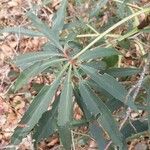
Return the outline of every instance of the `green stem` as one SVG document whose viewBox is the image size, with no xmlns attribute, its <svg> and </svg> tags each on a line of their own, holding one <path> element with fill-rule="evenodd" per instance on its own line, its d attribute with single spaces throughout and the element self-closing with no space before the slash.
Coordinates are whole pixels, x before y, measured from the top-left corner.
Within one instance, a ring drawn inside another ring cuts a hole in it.
<svg viewBox="0 0 150 150">
<path fill-rule="evenodd" d="M 142 10 L 137 12 L 136 13 L 129 16 L 120 21 L 111 27 L 101 34 L 93 41 L 83 49 L 77 54 L 72 58 L 75 59 L 79 57 L 81 55 L 86 51 L 98 41 L 102 38 L 107 34 L 113 30 L 127 21 L 131 19 L 136 16 L 140 15 L 142 13 L 149 12 L 150 10 L 150 8 L 146 8 Z"/>
<path fill-rule="evenodd" d="M 118 38 L 117 41 L 121 41 L 139 32 L 140 30 L 139 29 L 135 27 L 134 29 L 130 31 L 126 34 Z"/>
</svg>

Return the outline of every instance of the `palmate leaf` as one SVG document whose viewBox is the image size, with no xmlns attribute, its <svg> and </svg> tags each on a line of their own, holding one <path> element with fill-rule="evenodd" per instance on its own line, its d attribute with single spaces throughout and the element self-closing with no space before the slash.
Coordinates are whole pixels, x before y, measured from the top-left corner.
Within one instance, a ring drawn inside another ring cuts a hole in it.
<svg viewBox="0 0 150 150">
<path fill-rule="evenodd" d="M 88 51 L 87 51 L 80 56 L 79 59 L 79 60 L 84 61 L 91 59 L 96 59 L 97 58 L 109 56 L 116 55 L 120 55 L 120 53 L 115 50 L 117 49 L 113 48 L 107 48 L 97 47 L 92 49 Z"/>
<path fill-rule="evenodd" d="M 19 144 L 22 140 L 25 136 L 26 137 L 33 128 L 38 122 L 44 112 L 48 110 L 47 109 L 58 87 L 60 83 L 60 78 L 61 78 L 63 74 L 66 69 L 67 65 L 66 65 L 57 77 L 53 83 L 49 86 L 45 85 L 34 99 L 27 111 L 21 120 L 19 124 L 24 125 L 26 126 L 22 128 L 22 127 L 19 126 L 16 128 L 14 133 L 11 138 L 11 143 L 15 145 Z"/>
<path fill-rule="evenodd" d="M 89 111 L 97 118 L 97 122 L 107 131 L 111 138 L 113 142 L 121 148 L 124 146 L 123 138 L 117 127 L 116 123 L 113 118 L 110 111 L 108 109 L 106 105 L 99 99 L 96 96 L 90 88 L 84 83 L 80 83 L 79 88 L 80 92 L 84 102 L 86 105 Z"/>
<path fill-rule="evenodd" d="M 57 127 L 57 121 L 58 107 L 59 99 L 60 97 L 58 96 L 55 100 L 52 105 L 52 109 L 44 113 L 36 126 L 34 130 L 33 136 L 33 140 L 34 138 L 36 142 L 37 143 L 42 140 L 42 139 L 47 138 L 51 135 L 56 132 L 58 128 Z"/>
<path fill-rule="evenodd" d="M 55 45 L 60 49 L 62 49 L 62 46 L 60 45 L 58 35 L 57 37 L 55 33 L 51 28 L 50 30 L 49 26 L 44 23 L 34 14 L 29 11 L 28 13 L 27 11 L 27 16 L 32 22 L 35 27 L 41 32 Z"/>
<path fill-rule="evenodd" d="M 60 53 L 56 52 L 50 53 L 46 51 L 42 51 L 40 52 L 32 52 L 20 55 L 15 58 L 14 63 L 18 66 L 22 68 L 20 69 L 24 69 L 28 67 L 34 63 L 42 60 L 49 59 L 53 57 L 53 58 L 56 57 L 57 59 L 57 56 L 62 56 Z"/>
<path fill-rule="evenodd" d="M 132 108 L 136 110 L 136 106 L 135 106 L 134 102 L 130 101 L 132 100 L 130 98 L 129 100 L 125 102 L 127 94 L 127 92 L 124 87 L 111 76 L 107 74 L 99 74 L 97 70 L 93 68 L 89 67 L 85 65 L 81 65 L 81 67 L 85 73 L 89 75 L 91 78 L 99 87 L 104 89 L 105 90 L 115 98 L 123 102 L 128 105 Z"/>
<path fill-rule="evenodd" d="M 61 93 L 60 100 L 58 108 L 58 130 L 61 141 L 65 149 L 65 150 L 69 150 L 71 149 L 72 141 L 71 132 L 70 123 L 72 118 L 71 114 L 72 116 L 72 93 L 71 76 L 71 69 L 72 67 L 71 64 L 68 72 L 68 75 L 65 81 L 63 89 Z"/>
<path fill-rule="evenodd" d="M 35 63 L 26 69 L 22 72 L 21 73 L 15 82 L 12 88 L 12 90 L 16 92 L 18 90 L 29 81 L 30 78 L 35 76 L 42 72 L 49 67 L 55 64 L 62 62 L 65 59 L 49 59 L 45 61 L 42 61 Z"/>
<path fill-rule="evenodd" d="M 36 31 L 22 27 L 5 27 L 7 28 L 0 29 L 0 33 L 14 33 L 19 35 L 23 35 L 21 34 L 25 35 L 35 37 L 35 36 L 40 37 L 38 36 L 43 37 L 44 35 L 40 32 Z"/>
</svg>

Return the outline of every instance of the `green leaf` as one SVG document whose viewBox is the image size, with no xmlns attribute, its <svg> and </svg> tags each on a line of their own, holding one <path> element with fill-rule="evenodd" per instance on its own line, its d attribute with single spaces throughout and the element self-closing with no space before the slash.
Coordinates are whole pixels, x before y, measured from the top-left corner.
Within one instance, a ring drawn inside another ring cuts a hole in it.
<svg viewBox="0 0 150 150">
<path fill-rule="evenodd" d="M 37 31 L 36 31 L 29 29 L 21 27 L 5 27 L 7 28 L 0 29 L 0 33 L 14 33 L 19 35 L 23 34 L 24 35 L 35 37 L 36 36 L 41 36 L 39 37 L 44 36 L 43 34 Z"/>
<path fill-rule="evenodd" d="M 150 75 L 147 75 L 144 79 L 143 83 L 142 84 L 142 85 L 146 91 L 147 95 L 146 104 L 147 102 L 148 111 L 147 109 L 148 115 L 148 123 L 149 133 L 150 131 Z"/>
<path fill-rule="evenodd" d="M 140 73 L 141 69 L 137 68 L 109 68 L 111 69 L 105 70 L 105 74 L 106 73 L 114 77 L 123 77 L 135 75 L 135 74 Z"/>
<path fill-rule="evenodd" d="M 93 100 L 99 109 L 100 114 L 102 114 L 98 117 L 97 121 L 108 133 L 114 143 L 120 147 L 121 150 L 123 147 L 127 147 L 126 146 L 124 142 L 124 139 L 117 126 L 117 124 L 114 119 L 113 116 L 112 116 L 110 111 L 107 107 L 103 102 L 103 101 L 99 99 L 89 87 L 88 88 L 90 95 L 91 100 Z"/>
<path fill-rule="evenodd" d="M 81 67 L 85 73 L 87 73 L 91 78 L 99 87 L 104 89 L 105 90 L 115 98 L 123 102 L 131 107 L 131 108 L 136 109 L 136 105 L 135 107 L 134 102 L 130 101 L 132 100 L 130 99 L 126 102 L 125 102 L 127 94 L 127 92 L 125 88 L 118 82 L 111 76 L 107 74 L 103 74 L 103 75 L 98 73 L 97 70 L 87 66 L 83 65 L 81 65 Z"/>
<path fill-rule="evenodd" d="M 20 55 L 15 58 L 14 63 L 19 66 L 23 69 L 27 68 L 28 67 L 34 63 L 42 60 L 49 59 L 53 57 L 57 57 L 62 55 L 56 52 L 52 52 L 50 53 L 46 51 L 42 51 L 40 52 L 32 52 Z"/>
<path fill-rule="evenodd" d="M 42 140 L 42 139 L 47 138 L 51 135 L 57 131 L 57 113 L 59 100 L 59 96 L 57 99 L 55 99 L 54 103 L 52 105 L 52 109 L 44 113 L 36 126 L 34 130 L 33 139 L 35 139 L 36 144 L 37 143 Z"/>
<path fill-rule="evenodd" d="M 60 80 L 64 72 L 68 66 L 67 64 L 62 70 L 55 80 L 51 85 L 52 86 L 47 86 L 47 85 L 42 88 L 42 89 L 34 99 L 30 106 L 21 120 L 22 121 L 18 124 L 25 125 L 23 128 L 19 126 L 15 129 L 14 133 L 11 138 L 11 144 L 12 144 L 16 145 L 20 143 L 24 137 L 26 137 L 33 128 L 38 122 L 44 112 L 48 110 L 47 109 L 49 105 L 52 100 L 54 95 L 57 90 L 58 87 L 60 83 Z"/>
<path fill-rule="evenodd" d="M 43 51 L 47 51 L 49 53 L 59 53 L 59 50 L 56 46 L 49 42 L 48 42 L 42 47 Z"/>
<path fill-rule="evenodd" d="M 47 5 L 53 1 L 51 0 L 43 0 L 42 4 L 45 5 Z"/>
<path fill-rule="evenodd" d="M 67 5 L 67 0 L 62 0 L 61 5 L 59 9 L 60 10 L 58 10 L 56 15 L 57 15 L 56 19 L 54 21 L 52 28 L 53 32 L 55 32 L 56 36 L 58 34 L 59 36 L 59 32 L 63 29 L 65 16 L 66 13 L 65 13 Z"/>
<path fill-rule="evenodd" d="M 70 124 L 72 117 L 72 93 L 71 76 L 71 70 L 72 66 L 70 66 L 68 73 L 68 77 L 66 78 L 62 92 L 60 98 L 60 100 L 58 108 L 58 130 L 61 141 L 63 145 L 66 150 L 70 150 L 71 148 L 72 140 L 71 133 Z"/>
<path fill-rule="evenodd" d="M 39 84 L 41 83 L 32 83 L 32 85 L 31 85 L 34 90 L 35 90 L 38 94 L 43 87 L 45 85 L 43 83 Z"/>
<path fill-rule="evenodd" d="M 27 15 L 32 22 L 35 27 L 41 32 L 55 45 L 60 49 L 62 49 L 62 47 L 59 42 L 58 36 L 56 36 L 55 32 L 51 29 L 44 23 L 34 14 L 29 11 L 28 13 L 27 11 Z"/>
<path fill-rule="evenodd" d="M 114 99 L 110 99 L 105 103 L 106 105 L 112 113 L 122 107 L 125 107 L 124 103 L 118 100 L 113 98 Z"/>
<path fill-rule="evenodd" d="M 90 114 L 95 116 L 96 118 L 100 113 L 99 109 L 96 104 L 92 99 L 88 90 L 85 85 L 84 81 L 81 81 L 79 85 L 79 89 L 82 99 L 88 110 Z"/>
<path fill-rule="evenodd" d="M 83 21 L 79 20 L 75 20 L 75 21 L 64 24 L 63 30 L 67 29 L 68 30 L 74 28 L 85 26 L 85 23 Z"/>
<path fill-rule="evenodd" d="M 106 63 L 107 67 L 114 67 L 117 63 L 119 59 L 118 55 L 112 55 L 114 56 L 106 57 L 103 59 L 102 60 Z"/>
<path fill-rule="evenodd" d="M 72 129 L 73 128 L 80 127 L 84 125 L 88 125 L 88 123 L 87 119 L 83 119 L 77 120 L 73 119 L 70 124 L 71 124 Z"/>
<path fill-rule="evenodd" d="M 139 133 L 143 132 L 148 131 L 148 126 L 147 121 L 143 121 L 135 120 L 137 121 L 133 121 L 132 124 L 128 122 L 127 122 L 123 128 L 121 130 L 122 133 L 126 139 L 129 138 L 129 139 L 133 137 L 131 136 L 136 136 L 134 135 L 139 134 L 141 137 L 141 134 Z"/>
<path fill-rule="evenodd" d="M 141 30 L 141 31 L 145 33 L 150 33 L 150 28 L 148 27 Z"/>
<path fill-rule="evenodd" d="M 16 92 L 18 90 L 29 81 L 30 78 L 35 76 L 42 72 L 46 69 L 52 65 L 59 63 L 65 59 L 53 59 L 55 60 L 51 59 L 53 60 L 48 60 L 44 62 L 42 61 L 36 63 L 32 65 L 23 71 L 19 76 L 15 82 L 12 88 L 12 90 L 14 90 Z"/>
<path fill-rule="evenodd" d="M 109 0 L 100 0 L 97 2 L 96 3 L 93 9 L 91 10 L 90 17 L 95 17 L 93 16 L 97 15 L 98 12 L 102 10 L 101 8 L 105 6 L 108 1 Z"/>
<path fill-rule="evenodd" d="M 94 68 L 98 70 L 105 70 L 106 68 L 106 63 L 102 61 L 98 60 L 100 61 L 91 61 L 86 63 L 87 66 Z"/>
<path fill-rule="evenodd" d="M 119 51 L 118 53 L 114 48 L 107 48 L 97 47 L 92 49 L 88 51 L 87 51 L 80 56 L 79 58 L 82 62 L 83 61 L 91 59 L 94 59 L 102 57 L 110 56 L 115 55 L 120 55 Z"/>
<path fill-rule="evenodd" d="M 75 86 L 74 91 L 75 100 L 84 114 L 84 115 L 87 120 L 87 121 L 91 120 L 92 116 L 91 112 L 89 112 L 87 106 L 84 102 L 83 98 L 80 96 L 78 87 L 76 87 Z"/>
<path fill-rule="evenodd" d="M 101 99 L 105 100 L 106 101 L 109 99 L 113 99 L 114 97 L 103 88 L 101 87 L 91 79 L 90 79 L 85 82 L 97 92 L 100 93 Z"/>
<path fill-rule="evenodd" d="M 76 47 L 74 48 L 80 47 L 78 48 L 82 47 L 80 44 L 75 41 L 76 37 L 77 37 L 77 33 L 73 32 L 75 31 L 70 31 L 70 32 L 65 39 L 65 44 L 67 44 L 71 47 Z"/>
<path fill-rule="evenodd" d="M 143 87 L 146 91 L 149 96 L 150 96 L 150 75 L 149 75 L 145 77 L 143 82 L 142 85 Z"/>
<path fill-rule="evenodd" d="M 129 43 L 131 42 L 128 38 L 124 38 L 126 39 L 119 41 L 118 39 L 118 45 L 122 48 L 126 49 L 126 50 L 130 49 L 131 44 Z"/>
<path fill-rule="evenodd" d="M 117 12 L 117 16 L 118 16 L 122 19 L 126 17 L 130 14 L 130 10 L 126 4 L 129 0 L 126 0 L 122 1 L 122 3 L 116 2 L 117 6 L 117 10 L 116 8 Z"/>
<path fill-rule="evenodd" d="M 89 131 L 92 137 L 95 139 L 99 149 L 101 150 L 105 149 L 106 145 L 106 141 L 104 137 L 104 133 L 102 129 L 97 122 L 96 120 L 95 122 L 90 124 L 89 129 Z"/>
</svg>

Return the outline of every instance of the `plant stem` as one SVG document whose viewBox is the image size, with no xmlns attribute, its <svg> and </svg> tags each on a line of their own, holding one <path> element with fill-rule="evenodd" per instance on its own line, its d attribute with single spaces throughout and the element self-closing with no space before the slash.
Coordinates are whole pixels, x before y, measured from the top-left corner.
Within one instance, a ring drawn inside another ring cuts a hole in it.
<svg viewBox="0 0 150 150">
<path fill-rule="evenodd" d="M 87 37 L 96 37 L 100 36 L 99 32 L 98 34 L 83 34 L 75 36 L 78 38 Z M 112 37 L 116 38 L 120 36 L 119 34 L 109 34 L 105 35 L 108 37 Z"/>
<path fill-rule="evenodd" d="M 89 28 L 97 34 L 98 34 L 100 33 L 93 28 L 93 27 L 88 24 L 86 24 Z"/>
<path fill-rule="evenodd" d="M 98 41 L 102 38 L 107 34 L 113 30 L 127 21 L 131 19 L 136 16 L 140 15 L 141 13 L 150 12 L 150 8 L 146 8 L 142 10 L 137 12 L 136 13 L 129 16 L 120 21 L 111 27 L 101 34 L 93 41 L 83 49 L 77 54 L 72 58 L 75 59 L 79 57 L 81 55 L 86 51 Z"/>
</svg>

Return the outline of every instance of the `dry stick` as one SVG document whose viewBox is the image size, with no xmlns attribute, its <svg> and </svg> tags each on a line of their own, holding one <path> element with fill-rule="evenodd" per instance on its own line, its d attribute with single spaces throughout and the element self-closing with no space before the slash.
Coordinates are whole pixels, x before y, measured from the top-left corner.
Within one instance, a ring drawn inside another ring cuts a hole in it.
<svg viewBox="0 0 150 150">
<path fill-rule="evenodd" d="M 17 149 L 19 147 L 15 145 L 9 145 L 7 146 L 0 146 L 0 150 L 5 149 L 12 149 L 10 148 L 14 149 L 13 148 Z"/>
<path fill-rule="evenodd" d="M 132 87 L 129 91 L 126 97 L 125 103 L 126 102 L 127 102 L 129 98 L 131 93 L 134 91 L 134 93 L 132 97 L 133 102 L 134 102 L 137 96 L 142 85 L 143 79 L 144 81 L 145 74 L 148 70 L 148 68 L 150 64 L 150 54 L 149 52 L 148 57 L 147 64 L 146 62 L 142 72 L 139 80 L 137 84 Z M 126 116 L 121 124 L 120 123 L 119 130 L 121 130 L 124 125 L 130 116 L 130 115 L 132 111 L 132 110 L 129 106 L 126 113 Z M 111 140 L 106 146 L 104 150 L 108 150 L 109 146 L 113 143 L 112 142 Z"/>
<path fill-rule="evenodd" d="M 30 150 L 34 150 L 34 142 L 33 144 L 34 140 L 32 138 L 31 132 L 27 137 L 27 141 L 29 142 L 30 146 Z"/>
</svg>

